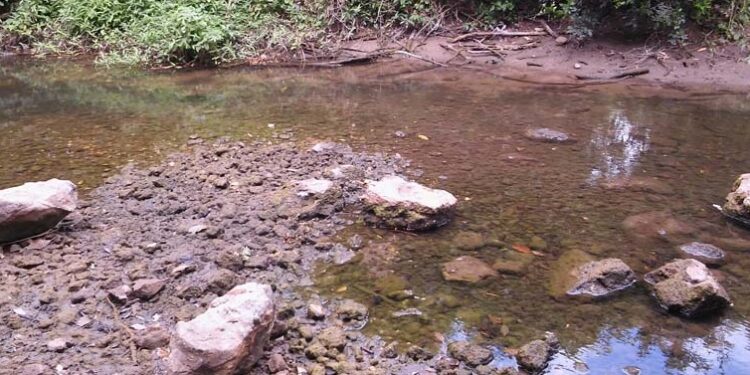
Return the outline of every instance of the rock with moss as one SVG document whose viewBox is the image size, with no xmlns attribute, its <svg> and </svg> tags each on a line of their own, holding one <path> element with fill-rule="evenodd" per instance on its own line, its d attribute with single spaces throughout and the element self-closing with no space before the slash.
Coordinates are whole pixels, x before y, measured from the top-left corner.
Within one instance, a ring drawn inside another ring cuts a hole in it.
<svg viewBox="0 0 750 375">
<path fill-rule="evenodd" d="M 450 221 L 454 211 L 457 200 L 452 194 L 447 191 L 429 188 L 415 182 L 408 181 L 399 176 L 391 175 L 376 181 L 368 180 L 365 192 L 362 197 L 368 216 L 366 221 L 377 226 L 392 228 L 410 231 L 424 231 L 441 227 Z"/>
<path fill-rule="evenodd" d="M 644 279 L 649 285 L 655 298 L 661 307 L 670 312 L 689 318 L 697 318 L 724 309 L 731 304 L 729 295 L 704 264 L 694 259 L 680 259 L 671 262 L 645 275 Z"/>
</svg>

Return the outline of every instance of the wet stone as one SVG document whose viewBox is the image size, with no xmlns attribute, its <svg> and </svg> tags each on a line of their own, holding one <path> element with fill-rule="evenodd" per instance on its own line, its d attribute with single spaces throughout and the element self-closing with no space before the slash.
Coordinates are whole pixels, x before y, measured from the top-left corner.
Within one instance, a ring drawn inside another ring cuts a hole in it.
<svg viewBox="0 0 750 375">
<path fill-rule="evenodd" d="M 479 233 L 468 231 L 461 231 L 453 238 L 453 242 L 456 247 L 463 250 L 475 250 L 481 248 L 484 244 L 483 236 Z"/>
<path fill-rule="evenodd" d="M 498 276 L 497 272 L 484 262 L 477 258 L 469 256 L 462 256 L 442 265 L 442 271 L 443 278 L 448 281 L 458 281 L 470 283 L 478 283 L 487 279 L 494 278 Z"/>
<path fill-rule="evenodd" d="M 376 181 L 367 181 L 367 188 L 362 198 L 366 211 L 370 214 L 365 220 L 375 225 L 412 231 L 424 231 L 434 229 L 443 226 L 451 220 L 458 199 L 447 191 L 429 188 L 414 182 L 410 182 L 399 176 L 391 175 Z"/>
<path fill-rule="evenodd" d="M 487 364 L 492 361 L 494 357 L 493 353 L 488 349 L 462 340 L 457 342 L 453 342 L 448 345 L 448 352 L 452 357 L 465 363 L 469 366 L 474 367 Z"/>
<path fill-rule="evenodd" d="M 544 369 L 559 345 L 559 344 L 555 335 L 551 333 L 547 333 L 544 339 L 534 340 L 522 346 L 518 351 L 516 358 L 520 367 L 533 373 L 539 372 Z"/>
<path fill-rule="evenodd" d="M 671 262 L 645 275 L 644 279 L 649 285 L 655 298 L 661 307 L 670 312 L 689 318 L 695 318 L 719 311 L 730 305 L 729 295 L 723 287 L 704 264 L 694 259 L 679 259 Z"/>
<path fill-rule="evenodd" d="M 336 313 L 339 318 L 346 321 L 353 320 L 358 320 L 360 321 L 366 319 L 368 314 L 368 310 L 366 306 L 362 304 L 352 300 L 347 299 L 340 302 L 336 310 Z"/>
<path fill-rule="evenodd" d="M 567 290 L 567 295 L 572 296 L 580 296 L 582 295 L 597 298 L 604 297 L 625 289 L 631 286 L 637 281 L 634 272 L 622 260 L 614 258 L 604 259 L 604 260 L 589 262 L 582 265 L 573 271 L 575 281 L 571 287 Z"/>
<path fill-rule="evenodd" d="M 550 143 L 574 143 L 577 141 L 571 137 L 567 134 L 561 131 L 556 130 L 547 128 L 536 128 L 534 129 L 529 129 L 524 133 L 525 137 L 531 140 Z"/>
<path fill-rule="evenodd" d="M 718 266 L 724 264 L 725 252 L 720 248 L 711 244 L 696 242 L 692 242 L 681 245 L 677 248 L 686 256 L 695 259 L 709 266 Z"/>
</svg>

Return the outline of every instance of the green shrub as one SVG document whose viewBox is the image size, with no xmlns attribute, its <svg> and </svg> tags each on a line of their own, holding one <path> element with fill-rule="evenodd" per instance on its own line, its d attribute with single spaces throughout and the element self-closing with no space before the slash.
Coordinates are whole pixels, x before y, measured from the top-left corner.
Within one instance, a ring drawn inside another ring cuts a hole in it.
<svg viewBox="0 0 750 375">
<path fill-rule="evenodd" d="M 254 55 L 269 49 L 295 50 L 306 44 L 319 49 L 329 42 L 348 38 L 363 30 L 376 29 L 386 32 L 396 29 L 433 30 L 446 24 L 446 18 L 462 15 L 465 28 L 494 27 L 520 18 L 539 17 L 570 21 L 570 30 L 576 39 L 588 39 L 605 26 L 647 35 L 655 33 L 669 36 L 674 43 L 681 43 L 685 38 L 685 28 L 689 23 L 700 25 L 708 30 L 719 30 L 727 39 L 736 40 L 744 38 L 750 19 L 749 0 L 393 0 L 368 1 L 364 0 L 19 0 L 13 3 L 0 0 L 0 7 L 12 4 L 10 13 L 0 27 L 4 44 L 29 44 L 39 52 L 91 51 L 100 53 L 99 61 L 106 63 L 143 64 L 217 64 Z"/>
</svg>

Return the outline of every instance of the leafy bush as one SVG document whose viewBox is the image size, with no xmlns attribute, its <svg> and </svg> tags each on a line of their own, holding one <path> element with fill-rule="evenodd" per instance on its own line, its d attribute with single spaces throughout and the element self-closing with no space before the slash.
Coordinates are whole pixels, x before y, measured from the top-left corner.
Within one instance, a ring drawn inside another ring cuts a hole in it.
<svg viewBox="0 0 750 375">
<path fill-rule="evenodd" d="M 31 45 L 39 52 L 91 51 L 100 53 L 99 61 L 106 63 L 142 64 L 146 63 L 217 64 L 254 55 L 270 48 L 294 50 L 308 44 L 318 49 L 328 42 L 348 38 L 366 29 L 435 29 L 445 24 L 447 16 L 461 15 L 464 24 L 473 27 L 490 27 L 524 17 L 544 17 L 561 20 L 570 20 L 570 30 L 575 38 L 584 39 L 591 37 L 605 25 L 610 28 L 624 29 L 645 35 L 655 33 L 667 35 L 676 43 L 684 41 L 686 24 L 698 24 L 710 30 L 718 30 L 730 40 L 742 39 L 750 22 L 749 0 L 401 0 L 55 0 L 17 0 L 0 28 L 5 45 Z M 9 2 L 0 0 L 0 6 L 8 6 Z"/>
</svg>

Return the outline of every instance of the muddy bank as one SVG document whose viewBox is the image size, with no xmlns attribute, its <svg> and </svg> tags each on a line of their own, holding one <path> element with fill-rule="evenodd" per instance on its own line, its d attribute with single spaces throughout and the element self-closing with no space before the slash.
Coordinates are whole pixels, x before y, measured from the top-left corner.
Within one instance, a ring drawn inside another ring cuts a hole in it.
<svg viewBox="0 0 750 375">
<path fill-rule="evenodd" d="M 409 39 L 383 45 L 375 41 L 352 41 L 348 47 L 361 53 L 373 53 L 385 50 L 395 50 L 390 60 L 409 60 L 426 69 L 457 69 L 465 72 L 472 71 L 518 83 L 537 84 L 575 88 L 626 83 L 637 85 L 658 85 L 657 91 L 684 90 L 719 92 L 747 92 L 750 82 L 750 66 L 746 52 L 734 45 L 712 46 L 700 41 L 679 47 L 662 42 L 644 42 L 603 39 L 593 40 L 582 44 L 569 40 L 562 30 L 551 34 L 541 29 L 526 25 L 512 31 L 461 34 L 428 37 L 417 41 Z"/>
<path fill-rule="evenodd" d="M 161 165 L 147 169 L 128 167 L 89 194 L 81 209 L 70 216 L 53 232 L 3 248 L 1 268 L 5 276 L 1 290 L 3 351 L 0 366 L 23 374 L 60 373 L 74 374 L 91 373 L 149 374 L 166 372 L 170 334 L 177 322 L 190 320 L 205 311 L 211 301 L 240 283 L 257 282 L 272 285 L 277 303 L 277 320 L 265 353 L 251 373 L 374 374 L 419 372 L 431 367 L 445 374 L 469 374 L 465 363 L 412 346 L 405 352 L 396 351 L 396 345 L 358 332 L 367 323 L 367 307 L 351 300 L 325 299 L 305 292 L 314 262 L 344 258 L 358 249 L 355 238 L 345 245 L 330 240 L 336 232 L 351 223 L 338 213 L 356 210 L 365 180 L 403 172 L 409 163 L 398 157 L 353 152 L 346 145 L 330 144 L 309 149 L 289 144 L 273 145 L 222 141 L 208 147 L 199 139 L 193 139 L 190 152 L 171 155 Z M 485 349 L 465 344 L 453 356 L 466 359 L 484 352 L 482 361 L 469 363 L 480 373 L 501 373 L 485 365 L 493 355 Z M 321 190 L 309 179 L 333 180 L 332 187 Z"/>
</svg>

